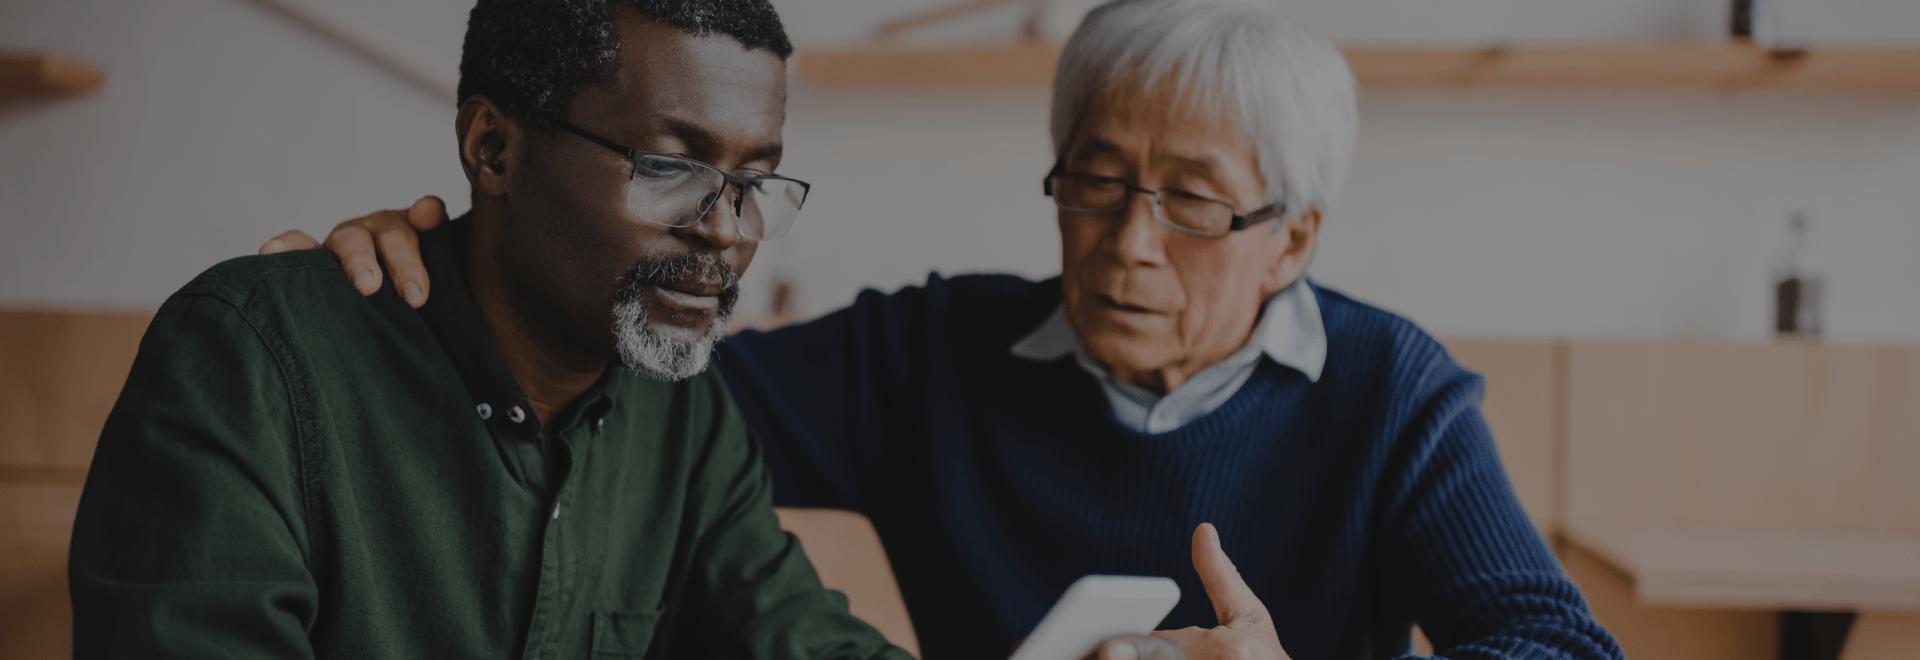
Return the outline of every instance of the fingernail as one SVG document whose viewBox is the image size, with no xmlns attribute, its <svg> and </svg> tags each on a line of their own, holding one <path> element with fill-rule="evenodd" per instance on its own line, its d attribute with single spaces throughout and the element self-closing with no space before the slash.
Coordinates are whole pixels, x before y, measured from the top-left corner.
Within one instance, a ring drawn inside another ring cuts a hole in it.
<svg viewBox="0 0 1920 660">
<path fill-rule="evenodd" d="M 1099 657 L 1103 660 L 1137 660 L 1138 656 L 1137 650 L 1133 644 L 1119 641 L 1108 641 L 1103 644 Z"/>
<path fill-rule="evenodd" d="M 377 275 L 370 270 L 362 268 L 356 271 L 353 279 L 355 287 L 362 290 L 372 289 L 378 287 L 378 282 Z"/>
<path fill-rule="evenodd" d="M 263 251 L 270 253 L 280 251 L 282 246 L 278 239 L 272 239 L 263 246 Z"/>
<path fill-rule="evenodd" d="M 410 306 L 414 308 L 418 308 L 424 303 L 424 297 L 418 284 L 413 282 L 408 282 L 404 287 L 403 297 Z"/>
</svg>

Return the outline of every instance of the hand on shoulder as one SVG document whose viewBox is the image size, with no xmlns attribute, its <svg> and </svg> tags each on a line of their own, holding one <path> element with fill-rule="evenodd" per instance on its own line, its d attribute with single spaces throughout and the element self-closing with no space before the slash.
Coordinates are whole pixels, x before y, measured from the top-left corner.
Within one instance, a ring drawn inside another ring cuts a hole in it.
<svg viewBox="0 0 1920 660">
<path fill-rule="evenodd" d="M 371 295 L 380 289 L 382 280 L 381 258 L 385 260 L 387 272 L 394 278 L 395 287 L 410 306 L 417 309 L 426 302 L 430 289 L 429 279 L 420 255 L 417 235 L 448 222 L 445 204 L 439 197 L 427 196 L 421 198 L 406 210 L 385 210 L 340 223 L 329 235 L 324 245 L 298 229 L 285 232 L 266 242 L 258 252 L 263 255 L 289 251 L 324 247 L 334 254 L 356 289 L 363 295 Z"/>
</svg>

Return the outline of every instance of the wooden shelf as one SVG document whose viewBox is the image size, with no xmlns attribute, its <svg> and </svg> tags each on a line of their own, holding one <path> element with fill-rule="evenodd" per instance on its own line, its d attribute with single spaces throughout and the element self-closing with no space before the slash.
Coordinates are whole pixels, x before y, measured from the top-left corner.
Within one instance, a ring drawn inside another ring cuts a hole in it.
<svg viewBox="0 0 1920 660">
<path fill-rule="evenodd" d="M 799 77 L 812 82 L 833 85 L 879 85 L 902 84 L 957 85 L 1042 85 L 1050 82 L 1061 49 L 1059 45 L 1040 43 L 930 49 L 878 47 L 860 49 L 801 52 L 797 54 Z"/>
<path fill-rule="evenodd" d="M 0 53 L 0 95 L 13 96 L 80 94 L 96 90 L 105 83 L 105 74 L 97 68 L 55 55 L 40 53 Z"/>
<path fill-rule="evenodd" d="M 1548 88 L 1781 89 L 1824 92 L 1920 94 L 1920 49 L 1867 48 L 1772 51 L 1737 45 L 1687 44 L 1646 44 L 1642 45 L 1532 46 L 1493 49 L 1448 47 L 1350 47 L 1343 49 L 1363 87 L 1373 89 Z M 799 53 L 797 68 L 802 79 L 826 85 L 1031 85 L 1049 82 L 1060 47 L 1051 43 L 931 49 L 880 47 Z"/>
<path fill-rule="evenodd" d="M 1920 49 L 1831 49 L 1776 51 L 1730 45 L 1657 44 L 1630 46 L 1523 47 L 1508 49 L 1439 49 L 1353 48 L 1345 51 L 1363 85 L 1378 88 L 1458 88 L 1469 87 L 1560 88 L 1777 89 L 1837 92 L 1920 93 Z"/>
</svg>

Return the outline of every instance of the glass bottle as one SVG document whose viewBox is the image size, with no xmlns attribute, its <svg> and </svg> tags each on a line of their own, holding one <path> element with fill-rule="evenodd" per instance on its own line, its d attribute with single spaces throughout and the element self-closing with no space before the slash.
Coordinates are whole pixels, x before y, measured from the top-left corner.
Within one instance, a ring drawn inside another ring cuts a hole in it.
<svg viewBox="0 0 1920 660">
<path fill-rule="evenodd" d="M 1774 2 L 1770 0 L 1733 0 L 1730 15 L 1730 33 L 1735 42 L 1765 48 L 1772 47 L 1774 39 Z"/>
<path fill-rule="evenodd" d="M 1776 258 L 1773 270 L 1775 308 L 1774 323 L 1776 334 L 1783 337 L 1818 338 L 1823 331 L 1825 269 L 1811 247 L 1807 234 L 1807 221 L 1804 214 L 1795 213 L 1790 222 L 1791 232 L 1785 250 Z"/>
</svg>

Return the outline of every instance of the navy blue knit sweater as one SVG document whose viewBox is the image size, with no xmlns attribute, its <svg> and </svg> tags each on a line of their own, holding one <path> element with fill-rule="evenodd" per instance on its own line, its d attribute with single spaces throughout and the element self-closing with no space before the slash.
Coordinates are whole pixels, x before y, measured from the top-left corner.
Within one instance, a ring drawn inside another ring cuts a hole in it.
<svg viewBox="0 0 1920 660">
<path fill-rule="evenodd" d="M 1173 432 L 1145 436 L 1117 424 L 1097 383 L 1069 358 L 1043 364 L 1012 357 L 1007 350 L 1060 304 L 1058 280 L 1037 283 L 1006 276 L 968 276 L 945 280 L 936 275 L 927 284 L 888 295 L 868 290 L 850 307 L 809 323 L 769 333 L 745 333 L 723 344 L 717 360 L 747 420 L 764 442 L 779 505 L 848 508 L 871 517 L 888 552 L 927 660 L 1001 658 L 1031 629 L 1071 582 L 1086 574 L 1161 575 L 1178 580 L 1184 596 L 1161 627 L 1214 626 L 1215 616 L 1190 561 L 1190 533 L 1202 521 L 1219 527 L 1224 548 L 1275 619 L 1281 644 L 1296 660 L 1389 658 L 1407 653 L 1410 624 L 1418 622 L 1445 658 L 1618 658 L 1621 651 L 1588 610 L 1516 501 L 1481 413 L 1482 379 L 1457 365 L 1439 344 L 1408 321 L 1315 286 L 1328 337 L 1328 359 L 1319 382 L 1267 360 L 1224 406 Z"/>
</svg>

